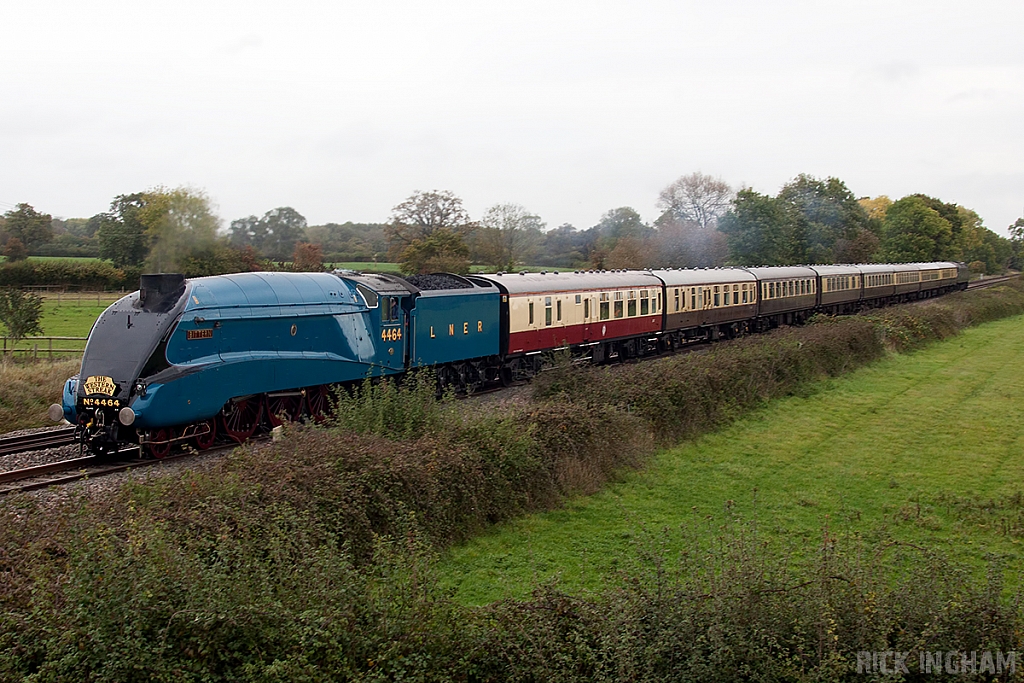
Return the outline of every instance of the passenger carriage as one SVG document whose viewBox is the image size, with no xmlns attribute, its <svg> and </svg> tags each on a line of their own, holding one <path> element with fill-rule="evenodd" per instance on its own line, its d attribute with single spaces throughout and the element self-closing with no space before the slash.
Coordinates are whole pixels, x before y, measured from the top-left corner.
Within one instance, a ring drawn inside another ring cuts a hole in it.
<svg viewBox="0 0 1024 683">
<path fill-rule="evenodd" d="M 759 283 L 759 306 L 758 317 L 755 323 L 758 331 L 783 324 L 794 324 L 804 321 L 813 311 L 817 303 L 818 275 L 812 268 L 800 266 L 790 267 L 755 267 L 746 269 L 756 277 Z"/>
<path fill-rule="evenodd" d="M 864 276 L 860 267 L 853 265 L 817 265 L 810 268 L 819 275 L 819 295 L 816 303 L 822 311 L 833 315 L 855 313 L 862 305 Z"/>
<path fill-rule="evenodd" d="M 757 316 L 757 282 L 753 273 L 741 268 L 722 268 L 718 269 L 672 269 L 651 271 L 665 286 L 665 336 L 670 345 L 676 345 L 690 339 L 728 337 L 746 331 L 748 321 Z"/>
</svg>

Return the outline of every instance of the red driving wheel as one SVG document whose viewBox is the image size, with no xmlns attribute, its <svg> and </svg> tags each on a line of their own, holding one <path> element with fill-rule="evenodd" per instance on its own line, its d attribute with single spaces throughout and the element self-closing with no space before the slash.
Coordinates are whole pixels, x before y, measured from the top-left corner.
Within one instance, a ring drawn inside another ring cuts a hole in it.
<svg viewBox="0 0 1024 683">
<path fill-rule="evenodd" d="M 263 410 L 262 401 L 255 397 L 250 397 L 245 399 L 229 401 L 223 410 L 222 420 L 224 431 L 229 437 L 240 444 L 252 436 L 260 422 Z"/>
<path fill-rule="evenodd" d="M 194 438 L 196 447 L 200 451 L 209 449 L 214 443 L 217 435 L 216 426 L 217 421 L 214 417 L 203 422 L 197 424 L 198 432 Z"/>
<path fill-rule="evenodd" d="M 160 428 L 150 433 L 150 442 L 147 446 L 148 453 L 155 459 L 161 459 L 165 457 L 170 453 L 173 435 L 173 430 L 168 428 Z"/>
<path fill-rule="evenodd" d="M 311 387 L 307 387 L 304 391 L 307 405 L 307 409 L 312 419 L 318 424 L 324 422 L 331 410 L 329 389 L 324 384 Z"/>
<path fill-rule="evenodd" d="M 270 396 L 267 399 L 267 413 L 268 419 L 273 427 L 279 426 L 286 421 L 296 421 L 301 415 L 303 402 L 301 393 L 292 395 Z"/>
</svg>

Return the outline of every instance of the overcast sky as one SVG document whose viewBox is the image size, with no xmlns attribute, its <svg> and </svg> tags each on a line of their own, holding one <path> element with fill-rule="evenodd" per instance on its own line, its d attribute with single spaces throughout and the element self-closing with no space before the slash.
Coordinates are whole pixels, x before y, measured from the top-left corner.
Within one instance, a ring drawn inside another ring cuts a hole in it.
<svg viewBox="0 0 1024 683">
<path fill-rule="evenodd" d="M 798 173 L 839 177 L 857 196 L 928 194 L 972 208 L 999 234 L 1024 211 L 1024 2 L 1017 0 L 841 2 L 774 2 L 733 0 L 598 2 L 430 2 L 403 0 L 312 2 L 190 2 L 5 0 L 0 6 L 0 211 L 22 201 L 59 217 L 86 217 L 107 209 L 113 196 L 159 186 L 189 186 L 207 191 L 224 221 L 291 205 L 314 224 L 334 221 L 383 222 L 393 206 L 416 190 L 447 189 L 461 196 L 474 219 L 495 202 L 519 202 L 554 227 L 566 222 L 587 229 L 612 207 L 631 206 L 653 221 L 659 190 L 681 175 L 699 170 L 771 195 Z"/>
</svg>

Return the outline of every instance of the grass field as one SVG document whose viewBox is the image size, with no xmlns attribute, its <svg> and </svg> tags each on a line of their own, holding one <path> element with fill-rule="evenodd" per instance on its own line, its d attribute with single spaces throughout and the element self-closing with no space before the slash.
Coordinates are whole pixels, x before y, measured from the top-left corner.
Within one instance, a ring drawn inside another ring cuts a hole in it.
<svg viewBox="0 0 1024 683">
<path fill-rule="evenodd" d="M 124 295 L 117 293 L 84 294 L 72 293 L 59 295 L 47 293 L 43 295 L 43 314 L 40 321 L 43 330 L 42 337 L 87 337 L 94 322 L 107 306 Z M 22 340 L 17 347 L 20 352 L 32 352 L 36 346 L 40 356 L 47 355 L 50 347 L 50 340 Z M 85 342 L 72 340 L 54 340 L 51 345 L 58 349 L 84 349 Z M 6 331 L 0 326 L 0 335 Z"/>
<path fill-rule="evenodd" d="M 528 595 L 537 582 L 556 580 L 566 589 L 599 589 L 613 579 L 622 557 L 635 557 L 637 545 L 655 541 L 673 552 L 681 550 L 680 526 L 705 528 L 709 539 L 722 521 L 735 516 L 756 521 L 761 535 L 793 549 L 796 554 L 819 547 L 826 525 L 830 533 L 893 537 L 972 559 L 990 553 L 1005 560 L 1017 572 L 1024 568 L 1024 457 L 1024 316 L 965 330 L 962 335 L 913 354 L 896 356 L 842 378 L 820 383 L 811 395 L 781 399 L 722 431 L 659 454 L 645 471 L 626 475 L 623 481 L 596 495 L 575 500 L 563 509 L 522 519 L 453 550 L 442 564 L 445 581 L 464 602 L 475 604 Z"/>
</svg>

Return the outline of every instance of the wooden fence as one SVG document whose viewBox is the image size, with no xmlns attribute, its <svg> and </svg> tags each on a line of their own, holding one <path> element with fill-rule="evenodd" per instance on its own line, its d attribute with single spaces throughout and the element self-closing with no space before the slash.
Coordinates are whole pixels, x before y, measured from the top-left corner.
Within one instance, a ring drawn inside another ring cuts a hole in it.
<svg viewBox="0 0 1024 683">
<path fill-rule="evenodd" d="M 20 340 L 15 348 L 9 337 L 3 337 L 2 355 L 19 353 L 37 358 L 41 355 L 52 359 L 55 354 L 59 356 L 65 354 L 82 354 L 88 337 L 54 336 L 41 336 L 37 337 L 26 337 Z M 60 348 L 63 341 L 65 346 L 70 348 Z M 53 346 L 56 340 L 58 346 Z"/>
</svg>

